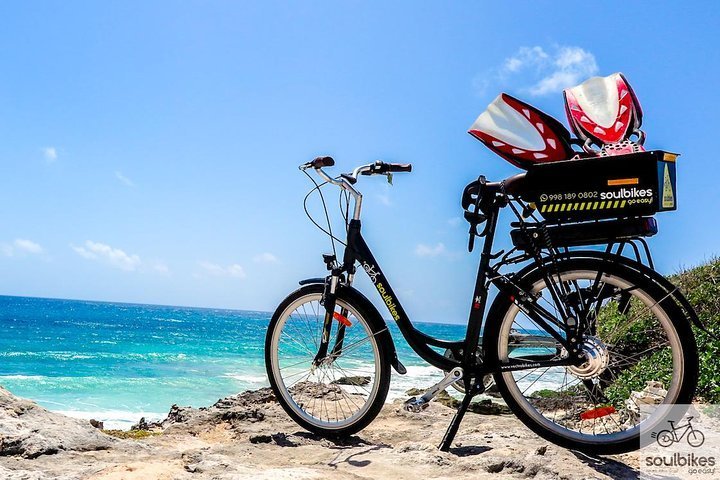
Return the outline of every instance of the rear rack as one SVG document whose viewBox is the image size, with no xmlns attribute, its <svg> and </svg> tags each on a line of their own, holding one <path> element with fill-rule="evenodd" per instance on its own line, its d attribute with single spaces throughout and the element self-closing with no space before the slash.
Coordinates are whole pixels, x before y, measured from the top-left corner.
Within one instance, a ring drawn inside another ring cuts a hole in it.
<svg viewBox="0 0 720 480">
<path fill-rule="evenodd" d="M 510 232 L 513 244 L 520 250 L 531 251 L 538 249 L 544 249 L 607 244 L 626 242 L 641 238 L 654 236 L 658 231 L 657 223 L 654 217 L 633 217 L 619 219 L 566 224 L 548 225 L 543 228 L 539 223 L 525 223 L 523 227 L 514 229 Z"/>
</svg>

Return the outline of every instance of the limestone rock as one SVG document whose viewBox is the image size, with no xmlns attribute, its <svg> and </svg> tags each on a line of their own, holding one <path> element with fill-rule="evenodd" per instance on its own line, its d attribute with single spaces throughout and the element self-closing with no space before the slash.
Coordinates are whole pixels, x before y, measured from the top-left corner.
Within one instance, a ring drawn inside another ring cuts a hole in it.
<svg viewBox="0 0 720 480">
<path fill-rule="evenodd" d="M 42 455 L 53 454 L 63 451 L 86 451 L 101 450 L 109 448 L 115 440 L 101 432 L 84 420 L 76 419 L 50 412 L 31 401 L 16 397 L 0 386 L 0 455 L 4 456 L 13 455 L 21 456 L 25 458 L 34 458 Z"/>
</svg>

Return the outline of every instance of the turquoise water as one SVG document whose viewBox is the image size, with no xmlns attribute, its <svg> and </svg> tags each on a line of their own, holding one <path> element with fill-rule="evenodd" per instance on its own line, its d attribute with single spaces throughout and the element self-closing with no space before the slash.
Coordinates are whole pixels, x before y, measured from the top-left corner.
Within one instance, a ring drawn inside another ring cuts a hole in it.
<svg viewBox="0 0 720 480">
<path fill-rule="evenodd" d="M 243 311 L 0 296 L 0 384 L 17 395 L 35 400 L 46 408 L 78 417 L 104 420 L 109 427 L 127 428 L 142 416 L 155 419 L 163 418 L 172 404 L 206 406 L 227 395 L 268 385 L 264 367 L 263 347 L 265 331 L 271 315 L 266 312 Z M 397 397 L 410 387 L 425 387 L 442 378 L 440 371 L 423 363 L 409 348 L 392 324 L 391 326 L 401 360 L 409 369 L 407 376 L 393 375 L 390 398 Z M 459 325 L 423 324 L 419 327 L 428 334 L 451 340 L 463 338 L 465 327 Z"/>
</svg>

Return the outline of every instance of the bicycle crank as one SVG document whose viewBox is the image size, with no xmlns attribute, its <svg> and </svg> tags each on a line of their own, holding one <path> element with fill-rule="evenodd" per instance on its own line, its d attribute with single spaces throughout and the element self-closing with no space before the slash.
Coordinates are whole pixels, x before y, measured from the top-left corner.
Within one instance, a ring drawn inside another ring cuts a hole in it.
<svg viewBox="0 0 720 480">
<path fill-rule="evenodd" d="M 413 397 L 407 400 L 404 404 L 405 410 L 416 413 L 421 411 L 427 407 L 432 399 L 441 391 L 447 388 L 447 387 L 463 378 L 463 369 L 460 367 L 455 367 L 439 382 L 429 389 L 419 398 Z"/>
</svg>

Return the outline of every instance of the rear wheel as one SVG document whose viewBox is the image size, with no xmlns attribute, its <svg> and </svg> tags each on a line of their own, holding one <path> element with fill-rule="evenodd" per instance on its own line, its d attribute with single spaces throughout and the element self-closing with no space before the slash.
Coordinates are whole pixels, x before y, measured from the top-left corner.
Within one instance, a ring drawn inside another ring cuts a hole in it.
<svg viewBox="0 0 720 480">
<path fill-rule="evenodd" d="M 310 285 L 301 288 L 286 298 L 277 309 L 270 322 L 266 337 L 265 349 L 267 373 L 272 387 L 281 406 L 298 424 L 311 431 L 324 436 L 341 436 L 353 434 L 362 429 L 376 417 L 383 405 L 389 389 L 390 375 L 387 347 L 380 336 L 382 332 L 367 306 L 352 295 L 338 294 L 335 312 L 349 322 L 350 326 L 341 326 L 340 321 L 333 320 L 328 353 L 319 365 L 312 365 L 320 345 L 325 308 L 321 303 L 324 285 Z M 335 348 L 340 343 L 343 348 Z"/>
<path fill-rule="evenodd" d="M 526 370 L 499 372 L 494 375 L 499 390 L 514 413 L 530 428 L 540 435 L 563 446 L 600 454 L 621 453 L 639 448 L 641 428 L 646 432 L 664 420 L 661 404 L 688 404 L 692 399 L 697 382 L 698 362 L 695 342 L 688 320 L 667 294 L 646 277 L 624 266 L 592 259 L 571 259 L 558 262 L 558 273 L 551 279 L 563 296 L 564 309 L 575 318 L 588 318 L 582 336 L 582 353 L 584 359 L 582 365 L 530 368 Z M 550 358 L 563 359 L 572 354 L 518 307 L 507 299 L 500 299 L 501 304 L 487 324 L 485 350 L 490 358 L 505 364 L 512 359 Z M 539 304 L 561 319 L 560 308 L 553 299 L 540 271 L 536 270 L 523 279 L 525 290 L 534 294 Z M 555 331 L 565 338 L 565 332 L 558 327 Z"/>
</svg>

